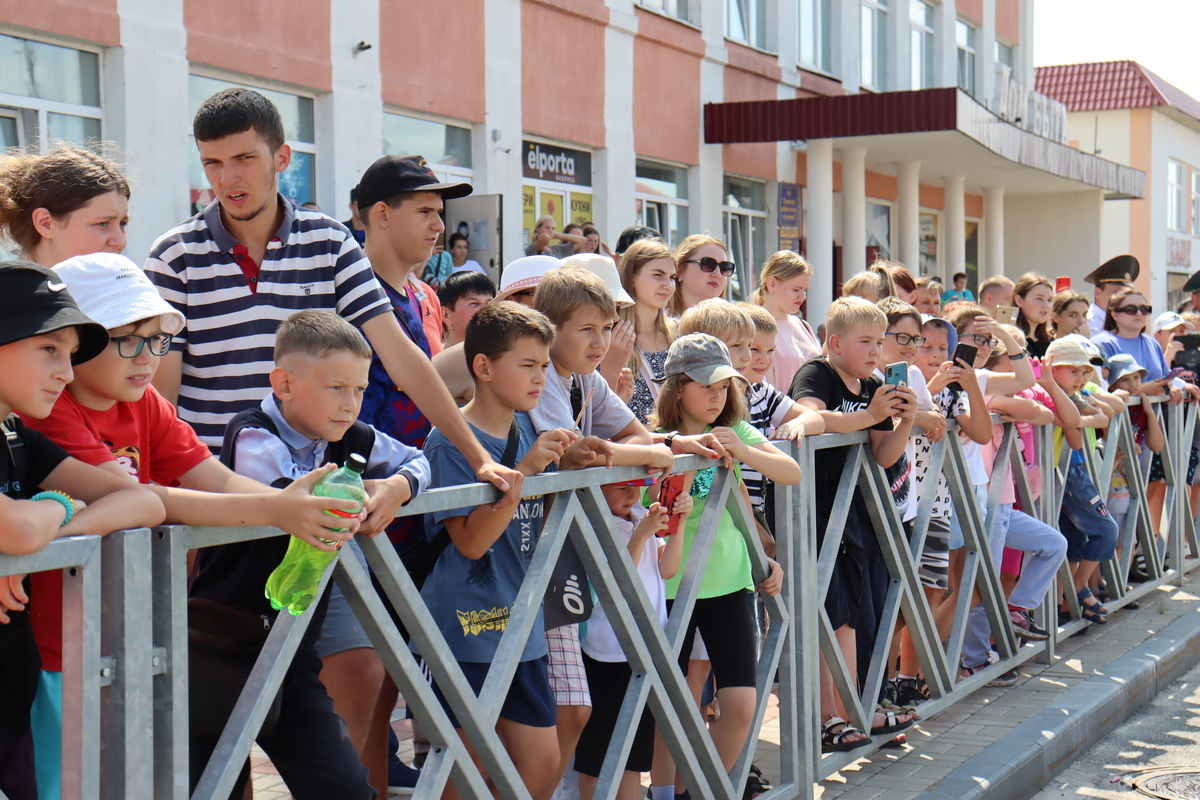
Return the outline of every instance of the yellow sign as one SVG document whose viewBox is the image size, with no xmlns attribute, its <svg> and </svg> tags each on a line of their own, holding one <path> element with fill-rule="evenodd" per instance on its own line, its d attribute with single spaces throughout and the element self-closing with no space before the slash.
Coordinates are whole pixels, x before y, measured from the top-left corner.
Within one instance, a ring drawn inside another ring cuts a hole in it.
<svg viewBox="0 0 1200 800">
<path fill-rule="evenodd" d="M 556 226 L 556 230 L 561 231 L 564 227 L 564 199 L 563 195 L 551 192 L 541 191 L 539 195 L 540 216 L 552 216 L 555 220 Z"/>
<path fill-rule="evenodd" d="M 536 223 L 536 213 L 535 190 L 532 186 L 526 185 L 522 185 L 522 192 L 523 220 L 523 225 L 525 233 L 526 243 L 532 240 L 533 230 Z"/>
<path fill-rule="evenodd" d="M 577 224 L 581 225 L 592 222 L 593 218 L 592 213 L 592 195 L 589 193 L 570 192 L 570 221 Z"/>
</svg>

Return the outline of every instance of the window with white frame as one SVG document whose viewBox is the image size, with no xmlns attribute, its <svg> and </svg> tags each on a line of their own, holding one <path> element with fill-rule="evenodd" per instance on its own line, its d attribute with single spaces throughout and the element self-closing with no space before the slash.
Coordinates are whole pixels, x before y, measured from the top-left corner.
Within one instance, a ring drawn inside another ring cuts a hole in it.
<svg viewBox="0 0 1200 800">
<path fill-rule="evenodd" d="M 1192 235 L 1195 237 L 1200 237 L 1200 170 L 1192 170 L 1192 195 L 1191 199 L 1192 207 Z"/>
<path fill-rule="evenodd" d="M 976 29 L 962 20 L 956 20 L 957 69 L 957 86 L 973 96 L 976 94 Z"/>
<path fill-rule="evenodd" d="M 887 87 L 887 9 L 886 0 L 862 0 L 861 13 L 861 82 L 863 86 L 879 91 L 885 91 Z"/>
<path fill-rule="evenodd" d="M 643 7 L 651 9 L 685 22 L 692 22 L 689 13 L 689 0 L 637 0 L 637 4 Z"/>
<path fill-rule="evenodd" d="M 217 92 L 229 88 L 250 88 L 262 94 L 278 108 L 283 122 L 285 142 L 291 148 L 291 161 L 286 171 L 279 175 L 279 193 L 298 204 L 316 200 L 316 156 L 314 102 L 312 97 L 233 82 L 224 79 L 193 74 L 188 77 L 189 120 L 205 100 Z M 190 201 L 193 212 L 202 210 L 216 197 L 208 182 L 199 159 L 193 156 L 189 158 Z"/>
<path fill-rule="evenodd" d="M 1184 165 L 1175 161 L 1168 161 L 1167 225 L 1170 230 L 1181 232 L 1186 231 L 1185 208 L 1185 198 L 1186 186 L 1185 177 L 1186 171 Z"/>
<path fill-rule="evenodd" d="M 725 34 L 728 39 L 760 49 L 766 49 L 766 0 L 725 0 L 726 13 Z"/>
<path fill-rule="evenodd" d="M 0 148 L 36 145 L 43 149 L 55 141 L 83 142 L 100 140 L 102 136 L 102 120 L 99 53 L 0 34 Z"/>
<path fill-rule="evenodd" d="M 799 58 L 801 64 L 829 73 L 832 69 L 831 38 L 831 0 L 798 0 Z"/>
<path fill-rule="evenodd" d="M 452 177 L 470 179 L 472 175 L 471 128 L 406 115 L 400 113 L 384 112 L 383 117 L 383 154 L 423 155 L 440 179 Z"/>
<path fill-rule="evenodd" d="M 636 191 L 635 196 L 637 224 L 646 226 L 660 232 L 670 247 L 676 247 L 688 234 L 688 172 L 686 168 L 638 159 L 636 166 Z"/>
<path fill-rule="evenodd" d="M 723 213 L 724 239 L 730 259 L 736 264 L 734 274 L 729 277 L 729 297 L 735 300 L 747 300 L 753 288 L 758 268 L 766 259 L 766 229 L 767 215 L 764 183 L 726 175 L 725 179 Z"/>
<path fill-rule="evenodd" d="M 932 88 L 935 84 L 934 67 L 935 45 L 935 34 L 934 29 L 935 19 L 933 6 L 925 0 L 910 0 L 910 27 L 911 87 L 915 90 Z"/>
<path fill-rule="evenodd" d="M 1005 65 L 1011 69 L 1014 65 L 1014 47 L 998 39 L 995 41 L 994 54 L 994 58 L 997 63 Z"/>
</svg>

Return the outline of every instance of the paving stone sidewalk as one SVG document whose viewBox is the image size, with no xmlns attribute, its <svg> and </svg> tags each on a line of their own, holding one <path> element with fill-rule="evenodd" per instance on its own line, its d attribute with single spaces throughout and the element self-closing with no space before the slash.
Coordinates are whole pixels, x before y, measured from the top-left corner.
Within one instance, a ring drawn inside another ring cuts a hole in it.
<svg viewBox="0 0 1200 800">
<path fill-rule="evenodd" d="M 908 744 L 902 749 L 877 751 L 859 760 L 819 784 L 814 794 L 822 800 L 908 800 L 922 793 L 1038 712 L 1184 615 L 1200 609 L 1200 573 L 1196 573 L 1183 588 L 1164 587 L 1142 599 L 1141 609 L 1114 612 L 1106 626 L 1087 630 L 1060 644 L 1053 664 L 1044 665 L 1031 661 L 1020 667 L 1020 681 L 1010 688 L 986 688 L 932 719 L 922 721 L 908 731 Z M 779 775 L 779 722 L 777 706 L 772 698 L 761 732 L 756 761 L 769 780 Z M 290 800 L 291 796 L 266 756 L 255 747 L 251 760 L 255 800 Z M 401 757 L 411 762 L 411 728 L 407 720 L 393 723 L 401 742 Z"/>
</svg>

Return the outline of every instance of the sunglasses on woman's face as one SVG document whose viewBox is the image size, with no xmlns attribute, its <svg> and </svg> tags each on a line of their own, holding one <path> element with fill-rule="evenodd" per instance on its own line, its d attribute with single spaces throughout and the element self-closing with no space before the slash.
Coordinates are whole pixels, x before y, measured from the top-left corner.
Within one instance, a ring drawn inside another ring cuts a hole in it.
<svg viewBox="0 0 1200 800">
<path fill-rule="evenodd" d="M 1115 312 L 1131 315 L 1139 314 L 1150 315 L 1153 309 L 1151 305 L 1131 305 L 1133 304 L 1114 309 Z"/>
<path fill-rule="evenodd" d="M 715 258 L 709 257 L 701 257 L 703 258 L 686 260 L 682 263 L 694 263 L 698 264 L 701 270 L 707 273 L 711 273 L 719 268 L 722 275 L 727 276 L 732 275 L 735 269 L 735 263 L 728 261 L 724 261 L 718 262 Z"/>
</svg>

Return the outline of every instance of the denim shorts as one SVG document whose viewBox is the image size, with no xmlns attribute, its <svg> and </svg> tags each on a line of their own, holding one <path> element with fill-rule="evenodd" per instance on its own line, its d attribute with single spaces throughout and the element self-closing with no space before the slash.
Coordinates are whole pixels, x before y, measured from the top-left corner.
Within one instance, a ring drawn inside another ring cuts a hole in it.
<svg viewBox="0 0 1200 800">
<path fill-rule="evenodd" d="M 504 700 L 499 716 L 507 720 L 532 727 L 552 727 L 556 724 L 557 710 L 554 695 L 550 687 L 548 672 L 548 656 L 543 656 L 536 659 L 520 662 Z M 491 663 L 459 662 L 467 682 L 477 696 L 482 689 Z M 462 727 L 438 685 L 430 675 L 430 682 L 437 699 L 446 712 L 455 728 Z"/>
<path fill-rule="evenodd" d="M 1067 557 L 1069 561 L 1103 561 L 1113 557 L 1119 532 L 1117 524 L 1109 513 L 1102 497 L 1084 464 L 1072 464 L 1069 468 L 1064 488 L 1063 508 L 1060 514 L 1060 530 L 1068 542 Z"/>
<path fill-rule="evenodd" d="M 956 508 L 955 512 L 950 521 L 949 550 L 959 549 L 965 545 L 965 540 L 960 523 L 960 510 Z M 972 487 L 980 512 L 981 519 L 986 516 L 988 484 L 980 484 Z"/>
</svg>

